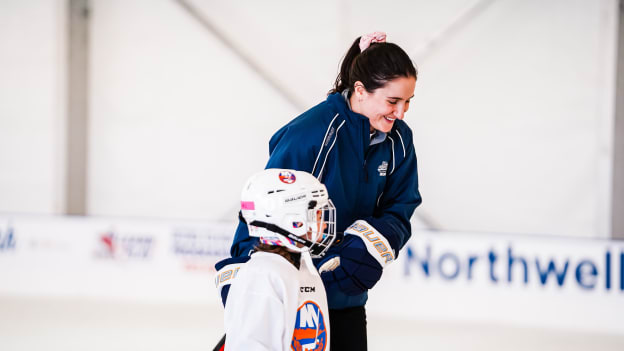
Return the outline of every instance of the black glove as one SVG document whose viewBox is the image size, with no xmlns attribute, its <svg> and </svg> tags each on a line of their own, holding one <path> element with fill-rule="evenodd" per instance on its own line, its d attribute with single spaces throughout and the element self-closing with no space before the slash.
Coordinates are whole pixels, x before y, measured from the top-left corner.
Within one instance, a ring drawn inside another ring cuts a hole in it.
<svg viewBox="0 0 624 351">
<path fill-rule="evenodd" d="M 385 266 L 393 261 L 395 256 L 387 240 L 369 224 L 362 220 L 358 220 L 345 231 L 345 236 L 342 242 L 337 245 L 334 254 L 320 261 L 317 266 L 326 287 L 337 285 L 340 290 L 348 295 L 358 295 L 372 288 L 380 279 Z"/>
</svg>

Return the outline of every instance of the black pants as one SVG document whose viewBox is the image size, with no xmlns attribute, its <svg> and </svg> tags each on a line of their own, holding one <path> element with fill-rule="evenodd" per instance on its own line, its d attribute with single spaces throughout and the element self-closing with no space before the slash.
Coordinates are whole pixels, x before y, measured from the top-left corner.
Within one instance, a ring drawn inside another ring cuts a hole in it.
<svg viewBox="0 0 624 351">
<path fill-rule="evenodd" d="M 333 351 L 367 351 L 367 345 L 366 320 L 366 315 L 364 306 L 361 306 L 338 310 L 329 309 L 330 325 L 330 349 Z"/>
</svg>

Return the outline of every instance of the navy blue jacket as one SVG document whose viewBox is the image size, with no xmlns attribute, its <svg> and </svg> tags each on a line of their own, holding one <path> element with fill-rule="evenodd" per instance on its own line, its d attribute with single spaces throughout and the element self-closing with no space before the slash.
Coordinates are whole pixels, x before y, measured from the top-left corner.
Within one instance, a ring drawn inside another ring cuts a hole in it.
<svg viewBox="0 0 624 351">
<path fill-rule="evenodd" d="M 337 93 L 328 96 L 327 100 L 310 109 L 294 119 L 275 133 L 269 143 L 270 157 L 266 168 L 284 168 L 310 172 L 326 185 L 330 197 L 336 208 L 337 221 L 335 230 L 342 232 L 357 219 L 365 220 L 386 237 L 398 257 L 399 251 L 411 236 L 410 218 L 422 199 L 418 190 L 417 164 L 411 129 L 402 121 L 397 119 L 383 142 L 370 146 L 370 124 L 368 118 L 350 110 L 343 96 Z M 350 297 L 335 288 L 327 291 L 329 308 L 336 309 L 365 305 L 367 293 Z M 250 238 L 245 224 L 240 222 L 231 249 L 232 257 L 248 255 L 256 242 L 255 238 Z M 332 255 L 331 247 L 326 256 Z"/>
</svg>

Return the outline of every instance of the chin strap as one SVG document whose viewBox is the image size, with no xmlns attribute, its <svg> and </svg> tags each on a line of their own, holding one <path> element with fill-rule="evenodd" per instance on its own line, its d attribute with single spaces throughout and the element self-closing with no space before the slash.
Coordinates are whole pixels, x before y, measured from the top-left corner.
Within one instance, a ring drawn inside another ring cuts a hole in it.
<svg viewBox="0 0 624 351">
<path fill-rule="evenodd" d="M 313 249 L 314 243 L 311 241 L 299 236 L 297 236 L 282 228 L 274 224 L 264 222 L 256 220 L 248 224 L 250 225 L 267 229 L 268 230 L 279 234 L 293 241 L 301 244 L 310 249 L 311 253 L 317 255 L 321 250 L 316 246 L 316 250 Z"/>
<path fill-rule="evenodd" d="M 258 227 L 264 228 L 270 231 L 281 235 L 293 241 L 301 244 L 310 249 L 311 253 L 315 255 L 319 254 L 323 248 L 315 246 L 313 242 L 302 237 L 295 235 L 288 231 L 274 224 L 255 220 L 248 224 L 242 215 L 242 212 L 239 211 L 239 218 L 243 223 Z"/>
</svg>

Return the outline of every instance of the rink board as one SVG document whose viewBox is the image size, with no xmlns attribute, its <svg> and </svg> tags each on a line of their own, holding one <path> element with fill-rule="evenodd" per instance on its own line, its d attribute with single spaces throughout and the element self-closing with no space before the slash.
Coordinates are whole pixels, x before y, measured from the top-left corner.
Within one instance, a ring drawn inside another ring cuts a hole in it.
<svg viewBox="0 0 624 351">
<path fill-rule="evenodd" d="M 624 241 L 539 236 L 419 231 L 415 230 L 411 239 L 401 251 L 397 260 L 387 268 L 382 279 L 370 294 L 368 305 L 369 314 L 416 321 L 467 322 L 624 334 Z M 3 215 L 0 221 L 0 294 L 40 297 L 70 297 L 138 301 L 220 304 L 213 282 L 215 261 L 227 256 L 236 223 L 214 223 L 199 221 L 180 221 L 85 217 L 57 217 L 11 216 Z"/>
</svg>

